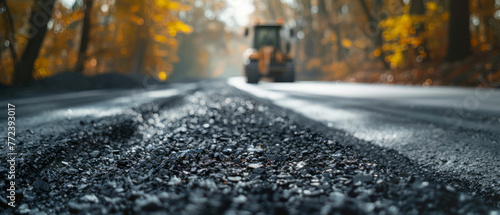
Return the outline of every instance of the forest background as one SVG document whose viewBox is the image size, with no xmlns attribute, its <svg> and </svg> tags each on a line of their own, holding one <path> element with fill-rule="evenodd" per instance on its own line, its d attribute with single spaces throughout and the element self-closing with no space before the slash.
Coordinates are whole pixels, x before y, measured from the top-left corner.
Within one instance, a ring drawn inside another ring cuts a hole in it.
<svg viewBox="0 0 500 215">
<path fill-rule="evenodd" d="M 294 29 L 296 35 L 292 39 L 297 73 L 300 80 L 315 80 L 422 85 L 499 86 L 500 80 L 500 1 L 494 0 L 278 0 L 181 0 L 177 1 L 163 0 L 0 0 L 0 84 L 9 86 L 34 82 L 62 74 L 77 74 L 81 76 L 92 77 L 112 73 L 136 77 L 147 75 L 158 81 L 184 81 L 237 76 L 242 75 L 242 54 L 251 44 L 251 39 L 243 37 L 244 28 L 251 26 L 258 22 L 271 22 L 282 17 L 285 28 Z"/>
</svg>

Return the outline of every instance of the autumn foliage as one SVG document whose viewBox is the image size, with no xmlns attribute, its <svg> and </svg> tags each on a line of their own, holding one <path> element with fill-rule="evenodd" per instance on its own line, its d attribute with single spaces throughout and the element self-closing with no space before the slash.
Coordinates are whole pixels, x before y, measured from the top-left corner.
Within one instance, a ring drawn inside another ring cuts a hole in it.
<svg viewBox="0 0 500 215">
<path fill-rule="evenodd" d="M 69 1 L 55 1 L 47 26 L 47 32 L 44 36 L 42 44 L 34 63 L 32 71 L 26 70 L 35 81 L 62 72 L 78 72 L 87 75 L 94 75 L 110 72 L 116 72 L 124 74 L 145 73 L 162 80 L 166 80 L 173 70 L 173 63 L 178 61 L 177 53 L 178 42 L 176 38 L 178 33 L 191 33 L 191 27 L 179 21 L 177 14 L 181 11 L 190 10 L 189 6 L 171 0 L 97 0 Z M 0 0 L 0 83 L 9 85 L 23 82 L 27 80 L 15 80 L 14 71 L 24 53 L 28 43 L 33 36 L 33 26 L 30 26 L 30 11 L 36 10 L 40 4 L 48 2 L 41 0 Z M 89 22 L 87 31 L 83 26 L 85 19 Z M 86 34 L 88 39 L 83 47 L 82 39 Z M 81 60 L 82 68 L 76 70 L 79 59 Z"/>
<path fill-rule="evenodd" d="M 500 5 L 493 0 L 325 0 L 303 1 L 255 0 L 258 15 L 267 19 L 274 19 L 284 17 L 288 25 L 296 28 L 298 33 L 296 54 L 298 67 L 301 71 L 300 76 L 304 79 L 318 79 L 332 81 L 370 82 L 398 84 L 437 85 L 461 85 L 472 86 L 483 85 L 487 81 L 492 86 L 500 85 L 500 59 L 497 51 L 500 46 Z M 263 4 L 269 5 L 265 9 L 258 6 Z"/>
<path fill-rule="evenodd" d="M 0 83 L 9 85 L 42 79 L 63 72 L 74 72 L 89 76 L 112 72 L 124 74 L 147 74 L 160 80 L 190 78 L 227 77 L 227 71 L 236 71 L 231 74 L 241 74 L 241 54 L 250 45 L 230 23 L 234 17 L 228 17 L 228 6 L 241 1 L 211 0 L 45 0 L 0 0 Z M 282 17 L 286 28 L 294 29 L 296 34 L 292 49 L 299 78 L 305 80 L 364 82 L 396 84 L 433 85 L 500 86 L 500 59 L 498 52 L 500 45 L 500 2 L 493 0 L 282 0 L 254 0 L 249 2 L 255 9 L 249 18 L 251 26 L 258 20 L 276 20 Z M 50 14 L 46 24 L 47 32 L 41 35 L 34 23 L 41 20 L 32 19 L 37 10 Z M 50 10 L 40 7 L 51 2 L 55 5 Z M 35 38 L 44 38 L 37 42 Z"/>
</svg>

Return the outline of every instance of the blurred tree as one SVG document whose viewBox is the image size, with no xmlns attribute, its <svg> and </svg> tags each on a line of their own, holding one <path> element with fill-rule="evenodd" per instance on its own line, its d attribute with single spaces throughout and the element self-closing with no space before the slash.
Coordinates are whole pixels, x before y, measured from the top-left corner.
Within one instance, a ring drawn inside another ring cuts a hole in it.
<svg viewBox="0 0 500 215">
<path fill-rule="evenodd" d="M 8 46 L 9 50 L 10 50 L 12 59 L 15 65 L 18 62 L 17 55 L 16 51 L 14 47 L 14 43 L 15 39 L 13 35 L 15 34 L 13 19 L 8 6 L 6 0 L 0 0 L 0 7 L 5 12 L 4 16 L 6 17 L 4 20 L 6 43 L 7 41 L 8 45 L 4 44 L 4 45 Z M 0 48 L 0 58 L 1 60 L 2 51 Z M 1 40 L 1 36 L 0 35 L 0 41 L 3 41 Z M 0 47 L 4 47 L 1 45 L 0 43 Z"/>
<path fill-rule="evenodd" d="M 305 26 L 306 28 L 307 37 L 305 37 L 306 42 L 305 43 L 305 54 L 310 58 L 317 58 L 319 55 L 319 49 L 320 51 L 321 47 L 319 44 L 319 37 L 321 36 L 319 31 L 318 30 L 313 28 L 318 25 L 315 21 L 314 16 L 316 12 L 313 15 L 313 11 L 317 10 L 312 8 L 317 8 L 318 6 L 317 5 L 313 5 L 313 3 L 317 3 L 318 2 L 314 2 L 305 0 L 306 1 L 300 1 L 302 5 L 303 10 L 303 14 L 302 15 L 304 19 L 308 24 Z"/>
<path fill-rule="evenodd" d="M 327 8 L 326 0 L 320 0 L 319 3 L 319 11 L 322 17 L 320 18 L 327 21 L 327 26 L 330 30 L 334 32 L 336 39 L 333 40 L 336 44 L 337 53 L 336 54 L 336 60 L 338 61 L 342 61 L 345 56 L 346 52 L 347 53 L 341 43 L 340 24 L 340 22 L 336 22 L 332 21 L 333 19 L 329 16 L 333 16 L 331 14 L 338 12 L 336 11 L 329 11 Z M 332 5 L 332 10 L 338 10 L 337 6 Z"/>
<path fill-rule="evenodd" d="M 167 0 L 85 0 L 67 1 L 45 0 L 0 0 L 0 83 L 5 84 L 22 83 L 33 79 L 37 80 L 66 71 L 77 71 L 89 76 L 110 72 L 129 73 L 147 73 L 161 80 L 185 76 L 196 77 L 213 77 L 223 73 L 228 61 L 239 67 L 234 50 L 243 50 L 251 43 L 238 36 L 234 26 L 237 22 L 229 9 L 237 3 L 224 0 L 179 0 L 183 3 Z M 362 0 L 355 1 L 341 0 L 254 0 L 255 11 L 251 16 L 251 25 L 260 20 L 274 20 L 279 17 L 285 18 L 285 28 L 294 28 L 297 34 L 292 51 L 295 55 L 297 71 L 301 71 L 300 76 L 309 79 L 316 79 L 411 84 L 476 83 L 479 75 L 487 75 L 489 81 L 500 77 L 500 57 L 488 58 L 484 56 L 496 55 L 500 42 L 500 2 L 493 0 Z M 176 36 L 180 33 L 190 33 L 193 29 L 187 25 L 194 26 L 194 31 L 191 35 Z M 454 64 L 442 64 L 443 60 L 460 62 Z M 472 54 L 471 60 L 465 62 L 460 60 Z M 468 68 L 483 68 L 484 70 L 469 70 Z M 487 65 L 477 67 L 469 64 Z M 53 7 L 40 7 L 55 4 Z M 498 59 L 491 62 L 487 59 Z"/>
<path fill-rule="evenodd" d="M 282 13 L 279 12 L 278 9 L 281 9 L 279 0 L 267 0 L 268 10 L 272 20 L 276 20 Z"/>
<path fill-rule="evenodd" d="M 16 65 L 14 75 L 14 82 L 18 84 L 25 83 L 29 81 L 34 80 L 33 73 L 34 64 L 37 58 L 44 39 L 47 31 L 47 24 L 51 18 L 52 12 L 55 2 L 55 0 L 35 0 L 35 3 L 31 10 L 32 10 L 30 18 L 29 17 L 30 30 L 29 32 L 31 36 L 20 60 Z"/>
<path fill-rule="evenodd" d="M 426 22 L 425 24 L 426 7 L 424 1 L 425 0 L 411 0 L 409 8 L 409 12 L 410 16 L 417 17 L 417 20 L 413 23 L 413 27 L 416 31 L 412 32 L 414 36 L 420 40 L 419 44 L 412 50 L 416 52 L 416 61 L 419 63 L 429 59 L 425 54 L 429 52 L 426 49 L 425 26 Z"/>
<path fill-rule="evenodd" d="M 84 63 L 87 59 L 86 53 L 87 51 L 89 40 L 89 34 L 90 34 L 92 10 L 94 0 L 85 0 L 85 11 L 82 29 L 81 32 L 81 38 L 79 50 L 78 54 L 78 58 L 75 69 L 76 72 L 83 73 L 84 67 Z"/>
<path fill-rule="evenodd" d="M 496 5 L 495 0 L 471 0 L 470 7 L 471 15 L 471 48 L 475 51 L 491 51 L 496 42 L 494 32 L 494 26 L 497 25 L 498 27 L 498 13 L 495 19 L 495 13 L 500 5 Z"/>
<path fill-rule="evenodd" d="M 4 12 L 0 13 L 0 33 L 2 46 L 0 58 L 0 72 L 2 84 L 24 83 L 33 79 L 38 80 L 61 72 L 74 71 L 81 72 L 85 75 L 94 75 L 109 72 L 119 72 L 125 74 L 132 72 L 149 74 L 160 80 L 166 80 L 173 69 L 173 63 L 179 60 L 176 55 L 177 45 L 176 37 L 178 33 L 189 33 L 193 29 L 178 20 L 178 16 L 181 11 L 189 10 L 189 6 L 168 0 L 124 0 L 120 1 L 108 0 L 63 1 L 49 0 L 0 0 L 1 11 L 5 11 L 4 6 L 9 3 L 8 10 L 12 9 L 12 27 L 3 24 L 10 20 Z M 4 54 L 10 44 L 14 53 L 8 57 Z M 16 53 L 21 53 L 20 61 L 16 63 Z M 16 38 L 6 39 L 11 36 Z"/>
<path fill-rule="evenodd" d="M 188 4 L 193 4 L 192 9 L 183 14 L 183 21 L 194 28 L 192 33 L 188 35 L 182 35 L 180 38 L 180 45 L 178 53 L 179 57 L 179 62 L 177 62 L 173 76 L 176 80 L 207 78 L 217 76 L 218 64 L 222 64 L 224 59 L 228 61 L 230 59 L 228 46 L 233 42 L 237 40 L 231 31 L 221 19 L 223 13 L 227 3 L 225 0 L 208 0 L 204 1 L 184 0 L 183 3 Z"/>
<path fill-rule="evenodd" d="M 388 62 L 387 64 L 385 53 L 381 51 L 379 53 L 377 50 L 381 50 L 382 49 L 383 41 L 382 35 L 383 29 L 379 28 L 379 21 L 380 19 L 379 12 L 382 7 L 383 2 L 381 1 L 383 0 L 375 0 L 374 3 L 373 11 L 375 15 L 372 15 L 369 9 L 365 0 L 359 0 L 365 15 L 368 18 L 367 29 L 369 29 L 367 33 L 369 37 L 371 37 L 373 41 L 374 45 L 376 49 L 374 51 L 378 52 L 377 56 L 383 64 L 385 69 L 389 69 L 390 68 Z"/>
<path fill-rule="evenodd" d="M 469 28 L 469 21 L 470 15 L 469 4 L 469 0 L 451 0 L 450 3 L 450 9 L 448 37 L 448 44 L 446 60 L 452 62 L 460 60 L 472 54 L 471 49 L 471 38 Z"/>
</svg>

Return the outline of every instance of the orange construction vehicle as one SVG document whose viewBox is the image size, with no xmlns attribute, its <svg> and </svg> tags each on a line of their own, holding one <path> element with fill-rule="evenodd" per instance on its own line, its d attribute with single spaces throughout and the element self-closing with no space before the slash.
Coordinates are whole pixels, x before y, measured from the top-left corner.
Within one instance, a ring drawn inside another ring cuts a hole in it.
<svg viewBox="0 0 500 215">
<path fill-rule="evenodd" d="M 288 39 L 282 39 L 286 34 L 282 31 L 283 27 L 281 24 L 258 24 L 253 27 L 253 46 L 244 52 L 243 58 L 245 75 L 246 75 L 248 83 L 258 83 L 262 77 L 268 77 L 274 79 L 275 82 L 295 82 L 295 75 L 293 58 L 290 52 L 291 45 Z M 289 31 L 289 38 L 292 38 L 294 33 L 291 28 Z M 245 28 L 245 36 L 249 36 L 249 29 Z"/>
</svg>

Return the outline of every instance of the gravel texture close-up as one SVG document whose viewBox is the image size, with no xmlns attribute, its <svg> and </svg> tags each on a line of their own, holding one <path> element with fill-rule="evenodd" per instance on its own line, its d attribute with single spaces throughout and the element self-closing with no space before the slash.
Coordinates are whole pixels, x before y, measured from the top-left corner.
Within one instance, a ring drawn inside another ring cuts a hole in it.
<svg viewBox="0 0 500 215">
<path fill-rule="evenodd" d="M 0 196 L 1 214 L 242 214 L 500 214 L 494 200 L 479 195 L 473 196 L 462 187 L 465 182 L 440 179 L 396 152 L 365 143 L 355 148 L 354 139 L 343 132 L 332 129 L 327 133 L 301 116 L 258 99 L 225 84 L 217 82 L 203 85 L 185 94 L 150 102 L 110 116 L 61 121 L 58 126 L 68 126 L 62 133 L 45 132 L 41 126 L 19 131 L 19 153 L 17 168 L 17 208 L 8 208 L 5 196 Z M 8 169 L 2 165 L 0 175 L 7 175 Z M 0 189 L 7 190 L 7 184 L 2 182 Z"/>
</svg>

